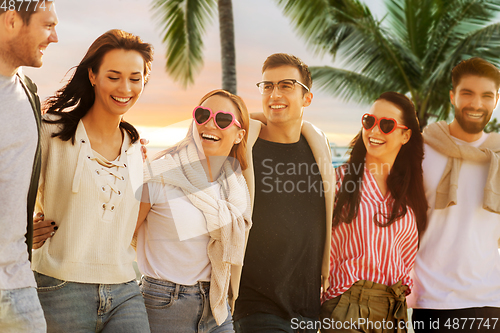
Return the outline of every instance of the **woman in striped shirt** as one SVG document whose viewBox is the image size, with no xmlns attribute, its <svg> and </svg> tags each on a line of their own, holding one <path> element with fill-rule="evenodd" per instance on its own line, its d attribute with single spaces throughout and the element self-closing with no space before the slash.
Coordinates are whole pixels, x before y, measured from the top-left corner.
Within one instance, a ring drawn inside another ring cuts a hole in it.
<svg viewBox="0 0 500 333">
<path fill-rule="evenodd" d="M 362 131 L 353 139 L 350 160 L 337 169 L 336 205 L 334 211 L 330 265 L 330 288 L 324 292 L 322 310 L 323 332 L 335 331 L 352 332 L 405 332 L 407 327 L 406 295 L 410 293 L 412 282 L 409 273 L 413 266 L 418 246 L 418 235 L 425 230 L 427 204 L 424 193 L 421 162 L 423 158 L 423 141 L 413 104 L 406 96 L 393 92 L 385 92 L 375 101 L 368 114 L 362 115 Z"/>
</svg>

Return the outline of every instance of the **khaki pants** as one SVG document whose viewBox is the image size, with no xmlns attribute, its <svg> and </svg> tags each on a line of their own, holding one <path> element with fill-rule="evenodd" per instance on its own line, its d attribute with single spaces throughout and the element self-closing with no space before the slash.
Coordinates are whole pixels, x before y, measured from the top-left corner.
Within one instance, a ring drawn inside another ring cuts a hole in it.
<svg viewBox="0 0 500 333">
<path fill-rule="evenodd" d="M 407 332 L 408 319 L 405 292 L 408 286 L 402 286 L 400 281 L 391 287 L 369 281 L 360 280 L 343 294 L 333 299 L 327 301 L 322 305 L 320 314 L 323 325 L 321 332 L 325 333 L 332 332 L 368 332 L 372 333 L 401 332 Z"/>
</svg>

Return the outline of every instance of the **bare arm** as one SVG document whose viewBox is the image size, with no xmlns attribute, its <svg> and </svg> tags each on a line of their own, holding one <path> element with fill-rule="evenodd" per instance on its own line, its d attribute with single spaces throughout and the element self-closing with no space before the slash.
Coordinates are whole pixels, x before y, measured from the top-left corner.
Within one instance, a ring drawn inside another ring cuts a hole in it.
<svg viewBox="0 0 500 333">
<path fill-rule="evenodd" d="M 140 205 L 139 213 L 135 231 L 135 235 L 146 218 L 151 208 L 151 203 L 141 202 Z"/>
<path fill-rule="evenodd" d="M 252 112 L 254 113 L 250 113 L 250 118 L 256 120 L 260 121 L 264 124 L 267 125 L 267 119 L 264 114 L 263 112 Z"/>
<path fill-rule="evenodd" d="M 136 251 L 137 247 L 137 241 L 138 231 L 141 226 L 146 218 L 151 208 L 151 205 L 149 201 L 149 192 L 147 184 L 143 184 L 143 190 L 139 211 L 138 217 L 135 230 L 134 233 L 131 243 L 132 246 Z"/>
<path fill-rule="evenodd" d="M 144 184 L 142 188 L 141 202 L 139 211 L 138 218 L 134 235 L 137 235 L 137 232 L 143 223 L 147 216 L 151 208 L 151 206 L 149 194 L 149 189 L 148 184 Z"/>
</svg>

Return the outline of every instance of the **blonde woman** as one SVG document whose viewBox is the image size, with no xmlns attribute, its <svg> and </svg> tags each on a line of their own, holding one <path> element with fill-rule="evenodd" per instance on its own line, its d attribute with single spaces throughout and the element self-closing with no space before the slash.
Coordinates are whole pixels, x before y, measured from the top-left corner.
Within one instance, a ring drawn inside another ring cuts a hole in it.
<svg viewBox="0 0 500 333">
<path fill-rule="evenodd" d="M 143 274 L 141 289 L 144 298 L 152 332 L 234 332 L 228 301 L 228 294 L 235 296 L 237 291 L 230 290 L 231 268 L 243 264 L 245 237 L 251 225 L 250 199 L 246 183 L 241 173 L 247 166 L 245 155 L 249 118 L 245 104 L 239 97 L 222 90 L 215 90 L 204 96 L 193 112 L 193 121 L 186 138 L 174 147 L 163 153 L 164 158 L 155 160 L 145 168 L 145 183 L 138 223 L 137 259 L 140 270 Z"/>
</svg>

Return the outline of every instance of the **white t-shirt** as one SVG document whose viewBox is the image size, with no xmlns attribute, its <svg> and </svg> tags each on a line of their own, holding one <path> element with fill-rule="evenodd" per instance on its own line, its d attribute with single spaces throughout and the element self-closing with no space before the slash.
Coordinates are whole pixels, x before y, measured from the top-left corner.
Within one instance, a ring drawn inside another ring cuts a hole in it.
<svg viewBox="0 0 500 333">
<path fill-rule="evenodd" d="M 35 117 L 29 100 L 18 76 L 7 77 L 0 75 L 0 117 L 2 121 L 0 132 L 0 230 L 0 289 L 15 289 L 27 287 L 37 287 L 28 259 L 28 253 L 25 235 L 27 231 L 27 199 L 33 168 L 33 164 L 37 146 L 38 135 Z"/>
<path fill-rule="evenodd" d="M 180 188 L 169 185 L 157 183 L 149 183 L 144 187 L 144 191 L 148 191 L 151 208 L 146 219 L 138 231 L 137 246 L 137 260 L 139 269 L 143 275 L 184 285 L 193 285 L 200 281 L 210 281 L 211 271 L 211 265 L 207 253 L 207 248 L 210 238 L 208 233 L 206 220 L 201 210 L 195 207 Z M 215 187 L 214 192 L 220 195 L 220 185 L 215 182 L 210 185 Z M 147 201 L 143 196 L 143 201 Z"/>
<path fill-rule="evenodd" d="M 500 307 L 500 255 L 497 248 L 500 235 L 500 215 L 484 210 L 482 206 L 485 186 L 490 163 L 477 163 L 473 161 L 463 160 L 461 166 L 458 182 L 457 204 L 443 209 L 435 209 L 436 190 L 449 158 L 439 153 L 429 146 L 425 144 L 425 157 L 423 162 L 424 184 L 429 207 L 428 214 L 428 226 L 421 240 L 420 248 L 416 258 L 413 274 L 414 288 L 408 300 L 408 304 L 415 308 L 444 309 L 454 309 L 490 306 Z M 455 138 L 457 144 L 478 147 L 485 141 L 488 135 L 484 134 L 478 141 L 468 143 Z"/>
</svg>

